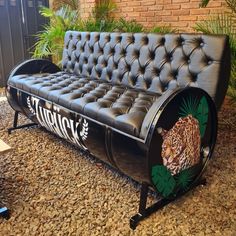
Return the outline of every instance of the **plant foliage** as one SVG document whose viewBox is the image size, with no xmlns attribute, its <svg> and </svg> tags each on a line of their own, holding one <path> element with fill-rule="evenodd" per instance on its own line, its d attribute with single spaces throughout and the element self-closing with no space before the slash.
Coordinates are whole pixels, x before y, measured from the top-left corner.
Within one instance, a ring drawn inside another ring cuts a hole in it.
<svg viewBox="0 0 236 236">
<path fill-rule="evenodd" d="M 236 1 L 234 0 L 225 0 L 226 3 L 228 7 L 231 11 L 220 14 L 214 15 L 203 21 L 196 24 L 197 25 L 193 28 L 197 31 L 205 33 L 218 34 L 225 34 L 229 35 L 230 46 L 231 50 L 232 57 L 231 58 L 232 62 L 231 73 L 230 82 L 229 80 L 228 94 L 232 99 L 233 102 L 236 103 Z M 205 7 L 209 2 L 209 0 L 202 0 L 202 2 L 201 6 Z"/>
<path fill-rule="evenodd" d="M 111 14 L 115 11 L 117 7 L 115 3 L 114 3 L 110 0 L 98 0 L 93 10 L 92 9 L 92 14 L 93 18 L 97 20 L 98 21 L 106 21 L 111 19 L 112 18 Z"/>
<path fill-rule="evenodd" d="M 47 57 L 52 56 L 55 63 L 60 63 L 63 49 L 63 44 L 65 32 L 68 30 L 79 30 L 80 26 L 80 22 L 79 17 L 77 11 L 73 10 L 68 6 L 64 6 L 57 11 L 44 7 L 40 8 L 40 14 L 50 19 L 50 23 L 44 26 L 44 30 L 40 32 L 36 35 L 37 41 L 34 46 L 34 50 L 33 57 L 38 58 Z"/>
<path fill-rule="evenodd" d="M 160 33 L 164 34 L 169 33 L 177 33 L 178 31 L 177 29 L 173 28 L 172 28 L 169 26 L 157 26 L 153 27 L 150 31 L 152 33 Z"/>
<path fill-rule="evenodd" d="M 73 10 L 78 10 L 79 8 L 79 0 L 57 0 L 53 2 L 53 7 L 58 10 L 59 9 L 62 7 L 67 6 L 68 6 Z"/>
<path fill-rule="evenodd" d="M 37 41 L 34 46 L 34 50 L 33 57 L 37 58 L 48 57 L 52 57 L 55 63 L 59 64 L 61 60 L 63 48 L 64 35 L 67 30 L 75 30 L 93 32 L 97 31 L 108 32 L 143 32 L 147 31 L 142 25 L 138 23 L 134 20 L 127 20 L 123 18 L 118 19 L 114 19 L 112 14 L 116 9 L 116 4 L 114 4 L 112 0 L 98 0 L 89 18 L 85 19 L 81 19 L 78 10 L 79 4 L 79 0 L 59 0 L 55 1 L 56 7 L 60 7 L 57 11 L 44 7 L 40 9 L 40 14 L 49 19 L 49 23 L 44 26 L 44 30 L 40 32 L 36 35 Z M 169 27 L 154 27 L 150 32 L 155 32 L 164 33 L 175 32 Z"/>
<path fill-rule="evenodd" d="M 125 32 L 142 32 L 144 31 L 144 27 L 140 24 L 135 21 L 137 20 L 125 20 L 124 18 L 120 18 L 116 23 L 116 28 L 115 26 L 116 31 Z"/>
</svg>

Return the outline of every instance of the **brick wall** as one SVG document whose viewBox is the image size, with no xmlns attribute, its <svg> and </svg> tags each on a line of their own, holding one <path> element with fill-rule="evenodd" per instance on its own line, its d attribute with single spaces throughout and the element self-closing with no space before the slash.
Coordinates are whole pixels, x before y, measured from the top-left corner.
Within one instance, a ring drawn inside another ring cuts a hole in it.
<svg viewBox="0 0 236 236">
<path fill-rule="evenodd" d="M 91 12 L 95 5 L 96 0 L 82 0 L 78 1 L 80 2 L 80 9 L 81 17 L 84 18 L 88 18 L 90 16 Z"/>
<path fill-rule="evenodd" d="M 150 28 L 156 25 L 160 26 L 164 25 L 171 26 L 178 29 L 183 32 L 193 32 L 192 26 L 193 27 L 197 21 L 200 21 L 215 13 L 223 12 L 226 9 L 225 4 L 225 0 L 211 0 L 206 8 L 199 8 L 200 0 L 113 0 L 117 5 L 117 9 L 114 15 L 117 18 L 123 17 L 127 19 L 134 19 L 143 24 L 145 27 Z M 93 7 L 95 6 L 96 0 L 77 0 L 80 1 L 80 8 L 81 16 L 85 18 L 89 17 Z M 52 7 L 52 2 L 56 2 L 56 0 L 50 0 L 50 4 Z"/>
<path fill-rule="evenodd" d="M 222 12 L 226 9 L 224 0 L 211 0 L 207 8 L 199 8 L 200 0 L 113 0 L 117 5 L 117 10 L 115 13 L 115 17 L 119 18 L 121 16 L 127 19 L 135 19 L 146 27 L 150 28 L 156 25 L 166 25 L 171 26 L 178 29 L 183 32 L 191 32 L 193 31 L 192 27 L 196 22 L 201 20 L 214 13 L 218 12 Z"/>
</svg>

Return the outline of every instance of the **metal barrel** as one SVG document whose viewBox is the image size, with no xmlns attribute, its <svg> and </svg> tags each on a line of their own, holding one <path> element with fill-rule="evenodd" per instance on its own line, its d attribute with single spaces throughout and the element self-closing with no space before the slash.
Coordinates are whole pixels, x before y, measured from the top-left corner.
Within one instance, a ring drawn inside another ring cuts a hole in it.
<svg viewBox="0 0 236 236">
<path fill-rule="evenodd" d="M 149 126 L 148 132 L 145 138 L 134 137 L 99 122 L 29 93 L 23 91 L 12 87 L 7 87 L 7 93 L 8 101 L 14 110 L 19 111 L 35 122 L 80 148 L 89 152 L 98 158 L 116 168 L 123 173 L 139 182 L 146 183 L 151 186 L 165 198 L 173 197 L 180 192 L 186 191 L 189 188 L 200 178 L 213 152 L 217 134 L 217 115 L 214 103 L 209 95 L 202 89 L 190 87 L 173 91 L 168 98 L 160 105 L 153 118 L 152 122 Z"/>
</svg>

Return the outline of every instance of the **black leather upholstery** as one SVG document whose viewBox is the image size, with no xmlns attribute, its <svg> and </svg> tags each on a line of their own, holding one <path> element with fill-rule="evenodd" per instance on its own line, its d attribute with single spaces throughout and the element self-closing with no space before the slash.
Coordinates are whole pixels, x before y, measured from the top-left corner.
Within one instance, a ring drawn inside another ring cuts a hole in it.
<svg viewBox="0 0 236 236">
<path fill-rule="evenodd" d="M 230 53 L 228 45 L 228 39 L 226 36 L 193 34 L 168 34 L 164 35 L 137 33 L 100 33 L 78 32 L 68 31 L 65 37 L 65 46 L 63 54 L 63 69 L 68 72 L 90 77 L 92 79 L 99 79 L 116 84 L 122 84 L 130 87 L 161 94 L 168 89 L 180 86 L 194 86 L 202 88 L 209 93 L 219 109 L 222 102 L 227 86 L 230 70 Z"/>
<path fill-rule="evenodd" d="M 140 131 L 143 120 L 149 109 L 159 96 L 156 94 L 135 89 L 131 89 L 123 85 L 112 85 L 111 83 L 107 83 L 100 80 L 92 80 L 88 78 L 81 77 L 64 72 L 58 72 L 54 74 L 36 74 L 31 76 L 27 75 L 18 75 L 11 78 L 8 83 L 9 85 L 38 96 L 72 110 L 85 115 L 91 118 L 111 126 L 135 136 L 139 136 Z"/>
<path fill-rule="evenodd" d="M 8 82 L 9 85 L 31 93 L 82 114 L 90 118 L 134 136 L 145 138 L 152 121 L 158 108 L 165 98 L 169 91 L 179 87 L 192 86 L 200 87 L 209 93 L 219 108 L 222 102 L 227 86 L 230 69 L 229 57 L 228 38 L 224 36 L 185 34 L 170 34 L 164 35 L 136 33 L 95 33 L 67 31 L 65 38 L 62 66 L 64 71 L 55 73 L 24 74 L 11 77 Z"/>
</svg>

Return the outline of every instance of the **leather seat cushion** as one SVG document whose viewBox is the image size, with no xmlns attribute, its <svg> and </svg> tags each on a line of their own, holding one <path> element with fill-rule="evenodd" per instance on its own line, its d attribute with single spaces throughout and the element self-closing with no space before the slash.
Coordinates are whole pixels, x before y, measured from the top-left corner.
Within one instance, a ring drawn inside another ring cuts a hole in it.
<svg viewBox="0 0 236 236">
<path fill-rule="evenodd" d="M 9 79 L 8 83 L 9 85 L 23 90 L 37 96 L 50 101 L 95 120 L 129 134 L 133 136 L 139 137 L 143 121 L 150 108 L 160 95 L 154 93 L 127 87 L 121 84 L 120 85 L 116 85 L 100 80 L 91 80 L 90 78 L 82 77 L 65 72 L 58 72 L 54 74 L 17 75 Z"/>
</svg>

